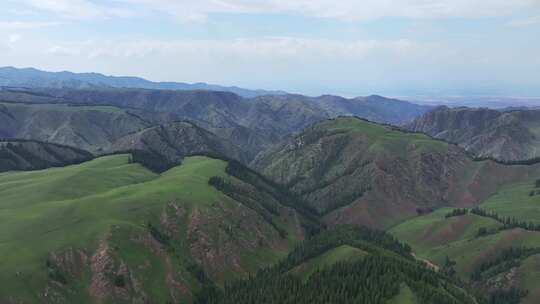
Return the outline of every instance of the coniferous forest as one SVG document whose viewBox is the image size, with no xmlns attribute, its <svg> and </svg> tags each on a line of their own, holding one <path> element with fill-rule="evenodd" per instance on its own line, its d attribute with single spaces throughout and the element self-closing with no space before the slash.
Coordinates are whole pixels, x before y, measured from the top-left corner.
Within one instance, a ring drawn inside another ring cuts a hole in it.
<svg viewBox="0 0 540 304">
<path fill-rule="evenodd" d="M 225 304 L 260 303 L 304 303 L 308 304 L 339 303 L 359 303 L 372 304 L 385 303 L 399 296 L 403 286 L 411 289 L 420 303 L 477 303 L 458 282 L 429 268 L 424 264 L 415 260 L 411 254 L 408 246 L 399 242 L 386 233 L 365 228 L 343 226 L 338 228 L 322 232 L 301 244 L 280 263 L 275 266 L 260 271 L 250 278 L 227 284 L 223 290 L 216 288 L 205 289 L 199 295 L 197 303 Z M 347 245 L 364 251 L 368 254 L 361 259 L 354 261 L 340 261 L 329 267 L 322 267 L 304 279 L 295 271 L 299 266 L 328 251 L 343 245 Z"/>
</svg>

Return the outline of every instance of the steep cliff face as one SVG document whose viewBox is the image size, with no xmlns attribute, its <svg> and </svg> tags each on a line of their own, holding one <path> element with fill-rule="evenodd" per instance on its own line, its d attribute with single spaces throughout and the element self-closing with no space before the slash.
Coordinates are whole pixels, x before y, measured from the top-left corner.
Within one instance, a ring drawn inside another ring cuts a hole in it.
<svg viewBox="0 0 540 304">
<path fill-rule="evenodd" d="M 435 137 L 454 142 L 476 155 L 483 157 L 491 157 L 505 161 L 515 161 L 531 159 L 540 156 L 540 110 L 523 110 L 503 112 L 489 109 L 457 108 L 440 107 L 425 114 L 405 127 L 409 130 L 426 133 Z"/>
<path fill-rule="evenodd" d="M 253 165 L 262 172 L 300 195 L 323 215 L 329 224 L 348 223 L 362 224 L 383 228 L 390 226 L 405 218 L 444 206 L 469 206 L 477 204 L 496 191 L 497 187 L 509 181 L 528 176 L 530 168 L 514 166 L 506 167 L 489 161 L 475 162 L 459 147 L 419 134 L 408 133 L 354 118 L 340 118 L 318 124 L 299 135 L 286 144 L 256 160 Z"/>
</svg>

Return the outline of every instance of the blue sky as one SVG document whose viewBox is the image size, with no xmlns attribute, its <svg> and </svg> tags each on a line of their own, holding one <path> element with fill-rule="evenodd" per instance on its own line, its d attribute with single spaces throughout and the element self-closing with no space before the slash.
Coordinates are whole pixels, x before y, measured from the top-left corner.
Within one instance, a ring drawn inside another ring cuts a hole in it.
<svg viewBox="0 0 540 304">
<path fill-rule="evenodd" d="M 160 81 L 204 82 L 253 88 L 280 89 L 312 95 L 328 93 L 350 96 L 373 94 L 396 96 L 540 96 L 540 0 L 534 0 L 301 0 L 3 0 L 0 7 L 0 66 L 33 67 L 53 71 L 98 72 L 114 75 L 132 75 Z"/>
</svg>

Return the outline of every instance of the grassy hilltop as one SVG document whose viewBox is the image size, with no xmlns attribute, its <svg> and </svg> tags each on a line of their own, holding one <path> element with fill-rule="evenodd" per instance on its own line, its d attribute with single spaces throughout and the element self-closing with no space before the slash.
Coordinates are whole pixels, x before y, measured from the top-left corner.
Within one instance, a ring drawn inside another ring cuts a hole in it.
<svg viewBox="0 0 540 304">
<path fill-rule="evenodd" d="M 283 207 L 266 194 L 268 202 L 276 204 L 276 212 L 265 218 L 208 184 L 209 177 L 218 176 L 229 180 L 237 186 L 263 196 L 247 184 L 225 173 L 227 162 L 205 157 L 189 157 L 179 166 L 159 175 L 129 161 L 130 155 L 116 155 L 99 158 L 80 165 L 29 172 L 10 172 L 0 174 L 0 269 L 0 297 L 3 303 L 16 303 L 20 299 L 29 302 L 85 303 L 97 298 L 109 303 L 130 302 L 136 299 L 151 299 L 157 302 L 191 298 L 196 290 L 207 283 L 195 265 L 200 265 L 214 283 L 219 284 L 228 278 L 242 276 L 257 268 L 277 260 L 301 234 L 294 210 Z M 280 236 L 277 228 L 288 233 Z"/>
</svg>

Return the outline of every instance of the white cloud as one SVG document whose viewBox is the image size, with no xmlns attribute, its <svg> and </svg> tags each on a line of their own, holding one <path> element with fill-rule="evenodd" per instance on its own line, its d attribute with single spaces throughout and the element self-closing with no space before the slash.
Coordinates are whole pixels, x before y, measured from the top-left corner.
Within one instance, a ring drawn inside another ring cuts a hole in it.
<svg viewBox="0 0 540 304">
<path fill-rule="evenodd" d="M 394 57 L 407 57 L 419 55 L 425 55 L 427 45 L 422 45 L 406 39 L 384 41 L 377 40 L 342 41 L 322 39 L 310 39 L 290 37 L 268 37 L 264 38 L 221 40 L 175 40 L 171 41 L 153 40 L 125 41 L 89 41 L 74 43 L 57 43 L 46 50 L 51 54 L 78 55 L 93 59 L 103 57 L 112 58 L 141 58 L 159 56 L 170 56 L 179 60 L 187 58 L 191 60 L 212 59 L 219 61 L 223 58 L 228 58 L 236 60 L 286 61 L 357 60 L 363 60 L 375 55 L 382 55 Z"/>
<path fill-rule="evenodd" d="M 349 20 L 367 20 L 376 19 L 384 17 L 403 17 L 416 19 L 458 17 L 470 17 L 493 16 L 503 15 L 528 8 L 540 8 L 540 3 L 535 0 L 435 0 L 366 0 L 362 1 L 354 0 L 343 0 L 339 1 L 329 0 L 307 0 L 285 1 L 278 0 L 262 1 L 252 1 L 248 3 L 272 2 L 272 6 L 275 11 L 288 11 L 304 15 L 328 18 L 333 18 Z M 242 1 L 230 0 L 227 2 L 240 2 Z"/>
<path fill-rule="evenodd" d="M 25 66 L 35 66 L 51 69 L 72 69 L 86 65 L 86 70 L 104 71 L 103 66 L 114 69 L 117 73 L 140 75 L 156 75 L 150 77 L 165 80 L 183 80 L 224 82 L 233 79 L 239 80 L 256 77 L 252 73 L 261 73 L 257 77 L 269 80 L 295 74 L 300 78 L 309 78 L 311 73 L 327 76 L 322 70 L 334 70 L 337 78 L 342 77 L 340 70 L 345 67 L 349 70 L 369 65 L 373 66 L 382 61 L 384 65 L 399 64 L 406 64 L 417 58 L 429 58 L 434 54 L 441 54 L 441 51 L 434 51 L 432 46 L 408 40 L 367 40 L 345 41 L 288 37 L 274 37 L 243 39 L 219 40 L 126 40 L 122 41 L 108 40 L 90 40 L 79 42 L 49 41 L 44 37 L 34 39 L 26 39 L 18 43 L 12 53 L 12 65 L 18 62 Z M 4 57 L 1 61 L 9 62 L 10 58 Z M 51 66 L 44 67 L 43 62 Z"/>
<path fill-rule="evenodd" d="M 22 36 L 18 34 L 11 34 L 9 35 L 7 40 L 9 45 L 11 45 L 19 41 L 20 39 L 21 41 Z"/>
<path fill-rule="evenodd" d="M 46 51 L 46 53 L 56 56 L 75 56 L 80 54 L 80 52 L 79 48 L 74 48 L 66 46 L 56 45 L 49 47 Z"/>
<path fill-rule="evenodd" d="M 22 37 L 20 34 L 15 33 L 11 33 L 6 36 L 0 36 L 0 53 L 11 52 L 16 48 L 17 44 L 21 41 Z"/>
<path fill-rule="evenodd" d="M 51 13 L 60 17 L 68 19 L 80 20 L 109 18 L 110 17 L 127 17 L 131 16 L 131 9 L 127 8 L 126 9 L 118 7 L 107 1 L 96 2 L 87 0 L 16 0 L 18 1 L 10 0 L 10 1 L 25 5 L 27 8 L 31 8 L 39 11 Z"/>
<path fill-rule="evenodd" d="M 507 24 L 510 26 L 515 27 L 525 27 L 537 24 L 540 24 L 540 15 L 536 16 L 535 16 L 527 18 L 514 20 Z"/>
<path fill-rule="evenodd" d="M 142 76 L 154 80 L 195 82 L 200 81 L 242 86 L 283 89 L 292 91 L 301 90 L 305 92 L 325 93 L 339 91 L 353 94 L 376 93 L 385 88 L 440 88 L 445 85 L 469 85 L 477 83 L 507 83 L 521 79 L 538 79 L 537 49 L 533 48 L 525 50 L 518 47 L 497 48 L 489 45 L 481 47 L 448 43 L 429 43 L 406 39 L 388 40 L 359 40 L 349 41 L 325 39 L 311 39 L 291 37 L 275 37 L 221 40 L 198 40 L 194 39 L 178 40 L 112 40 L 60 41 L 29 33 L 24 38 L 7 47 L 9 36 L 0 39 L 0 65 L 31 66 L 48 70 L 96 71 L 109 74 Z"/>
<path fill-rule="evenodd" d="M 83 0 L 22 0 L 20 2 L 38 10 L 50 12 L 61 16 L 79 19 L 87 19 L 96 18 L 101 16 L 103 12 L 103 8 L 89 1 Z"/>
<path fill-rule="evenodd" d="M 64 23 L 56 22 L 34 22 L 10 21 L 8 22 L 0 22 L 0 30 L 23 30 L 40 28 L 60 25 Z"/>
<path fill-rule="evenodd" d="M 247 0 L 104 0 L 97 1 L 83 0 L 21 0 L 20 2 L 37 9 L 50 12 L 68 18 L 76 18 L 83 19 L 126 16 L 144 15 L 152 12 L 171 16 L 186 21 L 204 21 L 211 13 L 288 13 L 315 17 L 348 20 L 371 20 L 386 17 L 403 17 L 417 19 L 460 17 L 475 17 L 507 15 L 518 12 L 536 10 L 540 9 L 540 1 L 536 0 L 392 0 Z"/>
</svg>

